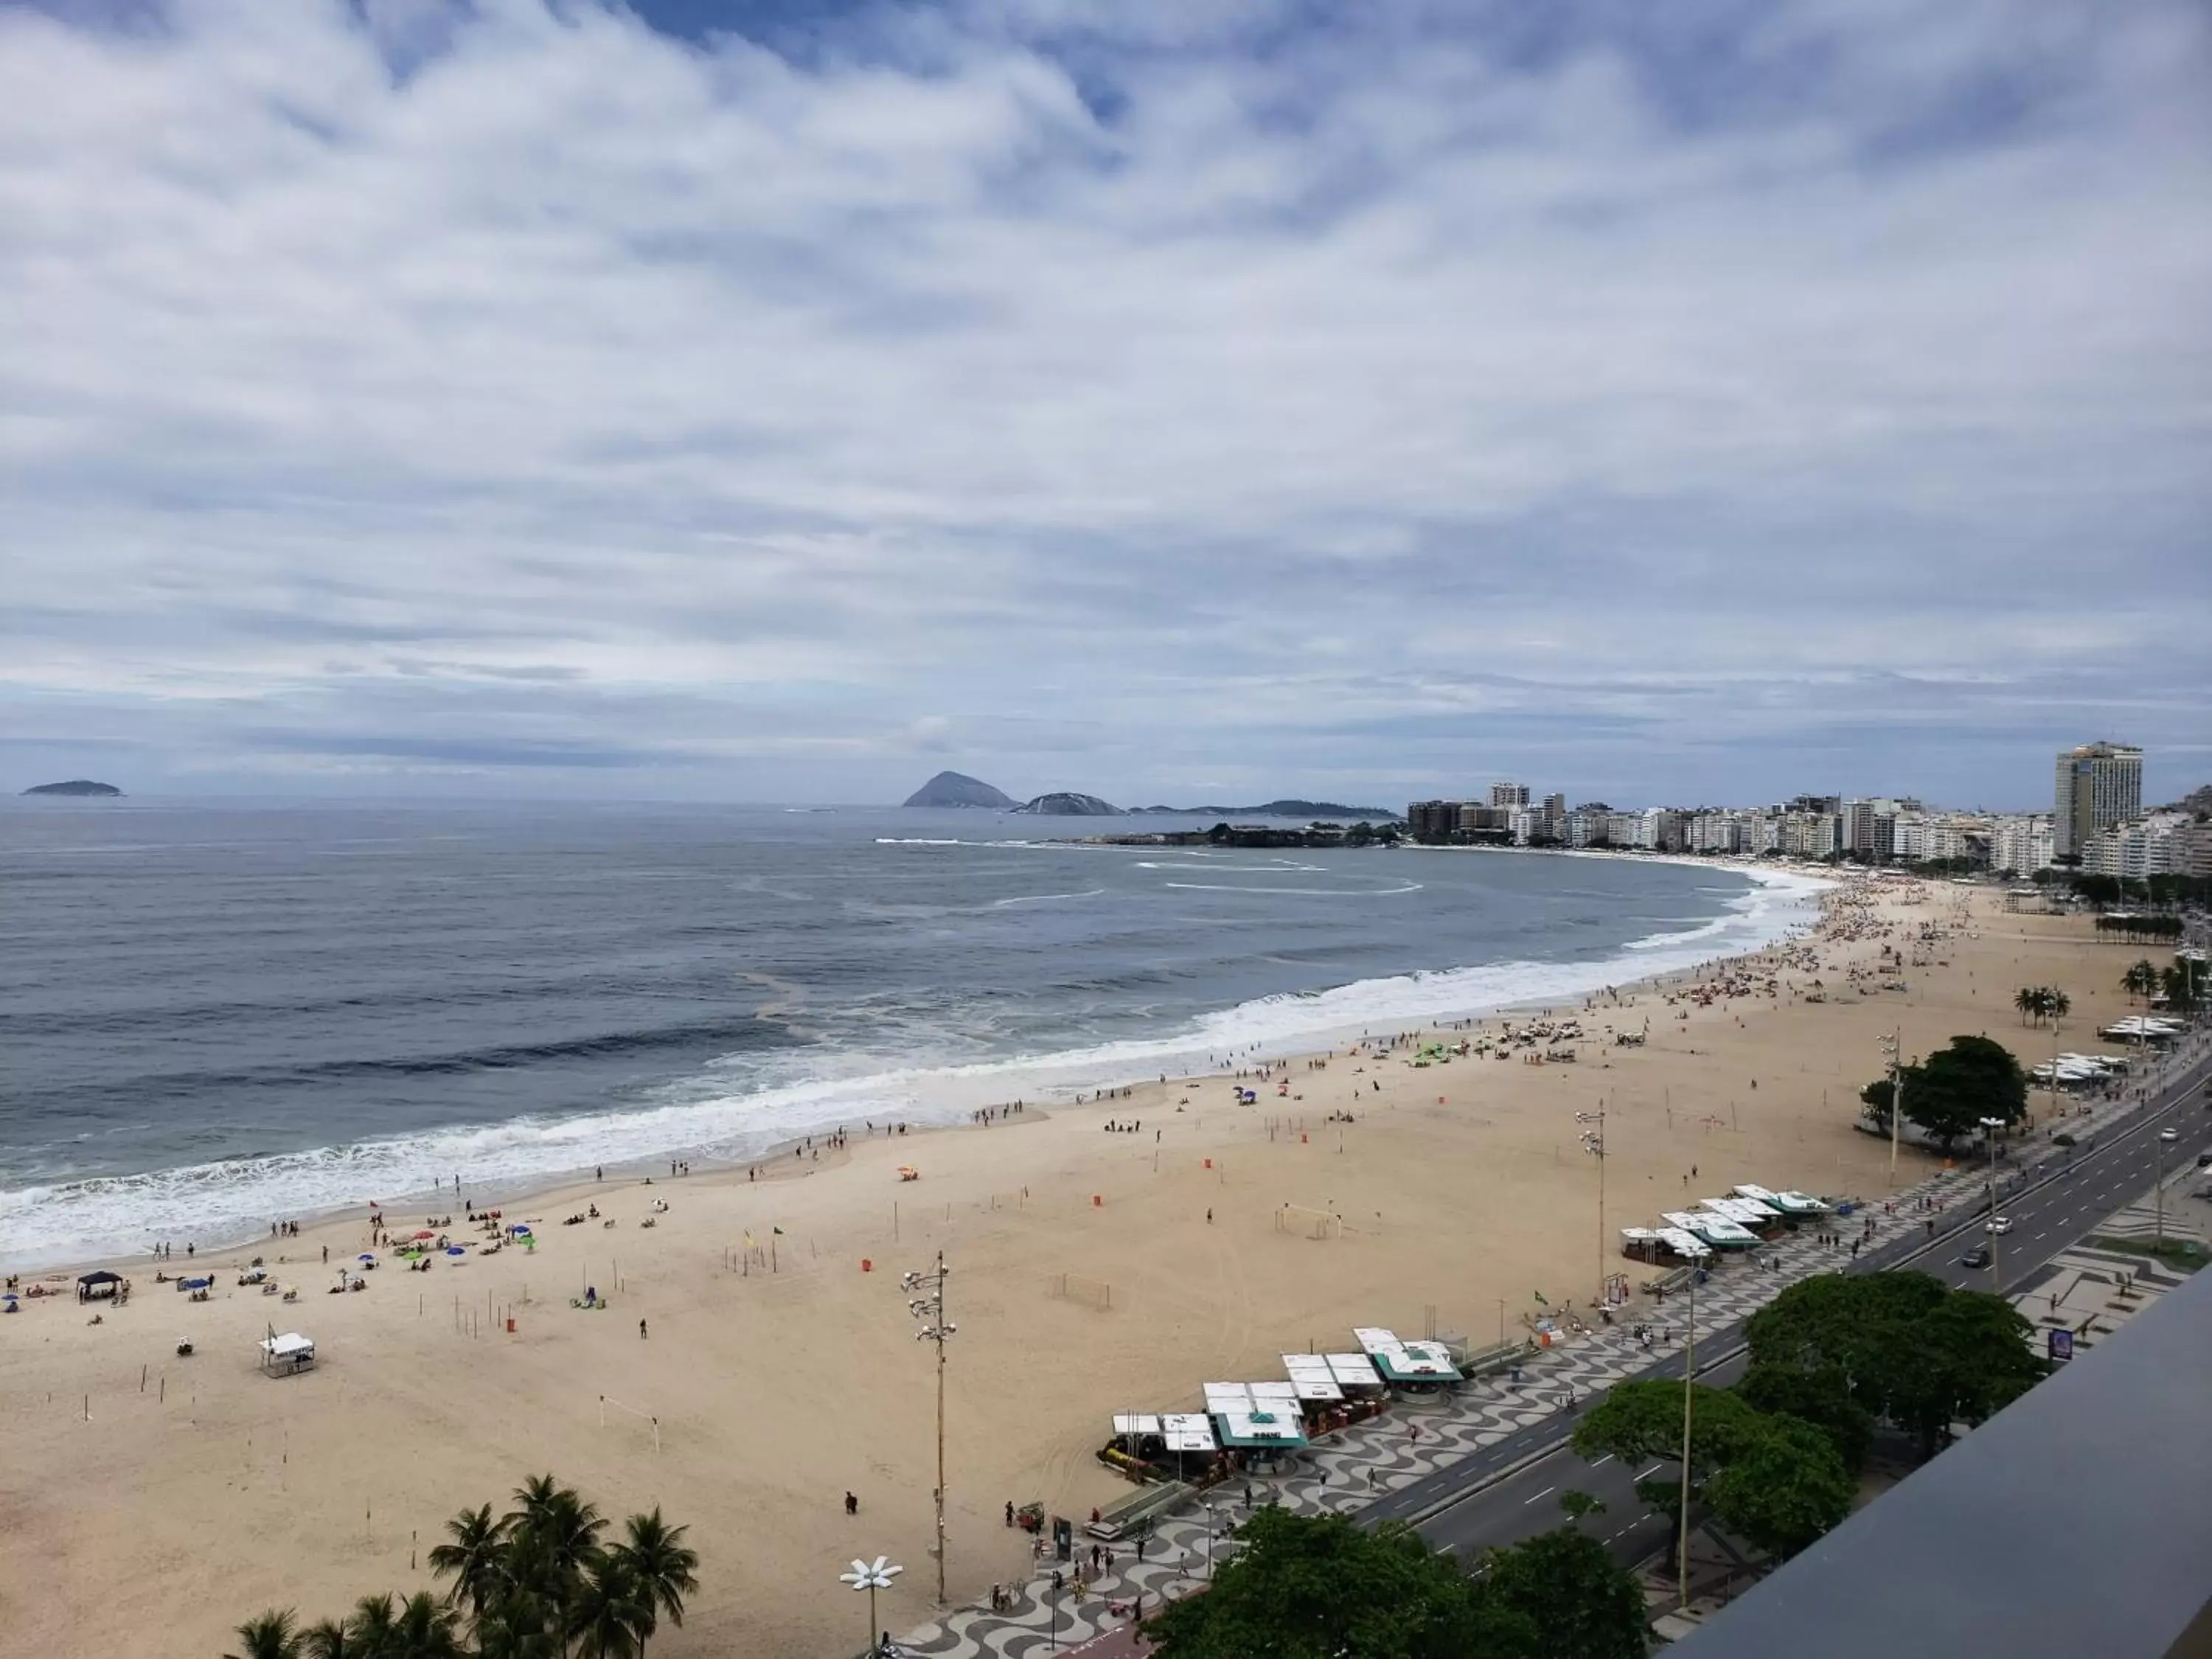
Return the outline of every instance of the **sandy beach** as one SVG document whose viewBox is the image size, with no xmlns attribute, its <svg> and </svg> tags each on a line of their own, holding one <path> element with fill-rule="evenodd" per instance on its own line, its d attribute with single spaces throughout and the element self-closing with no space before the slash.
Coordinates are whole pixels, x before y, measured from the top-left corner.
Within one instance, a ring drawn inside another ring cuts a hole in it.
<svg viewBox="0 0 2212 1659">
<path fill-rule="evenodd" d="M 1820 935 L 1665 985 L 1553 1012 L 1582 1025 L 1574 1064 L 1468 1057 L 1416 1067 L 1408 1047 L 1378 1054 L 1286 1055 L 1246 1107 L 1223 1076 L 1154 1082 L 1112 1100 L 893 1138 L 850 1124 L 848 1146 L 780 1158 L 756 1181 L 744 1170 L 597 1182 L 525 1199 L 494 1191 L 466 1195 L 536 1228 L 537 1249 L 453 1259 L 420 1274 L 387 1260 L 358 1294 L 325 1294 L 333 1264 L 370 1247 L 365 1214 L 192 1261 L 217 1279 L 211 1301 L 188 1303 L 143 1258 L 119 1263 L 135 1292 L 95 1325 L 71 1297 L 31 1302 L 0 1327 L 0 1614 L 8 1650 L 56 1656 L 216 1656 L 238 1620 L 269 1605 L 334 1615 L 364 1593 L 430 1584 L 422 1560 L 447 1517 L 550 1468 L 617 1516 L 657 1504 L 690 1528 L 702 1585 L 681 1631 L 664 1627 L 653 1649 L 664 1656 L 844 1653 L 860 1626 L 836 1575 L 854 1555 L 886 1553 L 908 1568 L 882 1609 L 894 1631 L 929 1617 L 933 1352 L 917 1342 L 897 1278 L 943 1249 L 952 1265 L 949 1570 L 957 1600 L 1022 1572 L 1024 1537 L 1001 1524 L 1008 1499 L 1079 1515 L 1127 1488 L 1092 1457 L 1112 1411 L 1193 1407 L 1202 1381 L 1279 1376 L 1282 1350 L 1345 1346 L 1354 1323 L 1456 1331 L 1486 1342 L 1547 1299 L 1589 1302 L 1601 1272 L 1625 1271 L 1617 1231 L 1741 1182 L 1878 1197 L 1889 1185 L 1889 1146 L 1852 1127 L 1893 1029 L 1915 1054 L 1962 1032 L 1987 1032 L 2033 1066 L 2054 1044 L 2013 1012 L 2019 986 L 2051 983 L 2073 998 L 2061 1045 L 2095 1049 L 2094 1026 L 2128 1011 L 2117 980 L 2140 948 L 2093 943 L 2086 919 L 2004 914 L 1992 890 L 1882 880 L 1837 888 Z M 258 1372 L 256 1343 L 270 1323 L 313 1336 L 322 1360 L 312 1373 L 275 1380 Z M 1573 1114 L 1607 1109 L 1606 1212 Z M 1342 1235 L 1320 1241 L 1275 1224 L 1281 1205 L 1336 1212 Z M 290 1305 L 234 1281 L 255 1254 L 302 1294 Z M 1110 1285 L 1110 1307 L 1054 1293 L 1068 1273 Z M 1443 1035 L 1480 1041 L 1529 1017 L 1515 1013 Z M 613 1304 L 604 1312 L 570 1306 L 589 1285 Z M 1925 1173 L 1926 1155 L 1906 1150 L 1900 1182 Z M 428 1218 L 392 1211 L 401 1237 Z"/>
</svg>

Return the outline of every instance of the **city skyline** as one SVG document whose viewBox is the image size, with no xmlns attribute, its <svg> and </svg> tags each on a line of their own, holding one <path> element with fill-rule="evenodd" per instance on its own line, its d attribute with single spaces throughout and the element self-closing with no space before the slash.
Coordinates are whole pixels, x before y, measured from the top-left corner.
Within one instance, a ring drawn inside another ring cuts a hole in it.
<svg viewBox="0 0 2212 1659">
<path fill-rule="evenodd" d="M 909 7 L 760 3 L 242 6 L 212 0 L 44 0 L 1 11 L 0 496 L 6 514 L 0 775 L 16 786 L 85 775 L 153 793 L 895 801 L 937 769 L 1121 799 L 1410 799 L 1487 775 L 1544 775 L 1577 798 L 1741 800 L 1812 787 L 2023 806 L 2041 798 L 2057 749 L 2110 728 L 2146 748 L 2148 799 L 2212 777 L 2212 498 L 2197 410 L 2209 368 L 2212 26 L 2190 4 L 2000 6 L 1386 9 L 1122 8 L 1083 0 Z"/>
</svg>

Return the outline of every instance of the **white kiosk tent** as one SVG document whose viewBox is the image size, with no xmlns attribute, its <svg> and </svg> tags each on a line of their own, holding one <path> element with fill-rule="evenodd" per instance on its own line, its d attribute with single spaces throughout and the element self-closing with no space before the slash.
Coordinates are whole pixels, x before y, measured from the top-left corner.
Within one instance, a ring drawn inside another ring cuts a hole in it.
<svg viewBox="0 0 2212 1659">
<path fill-rule="evenodd" d="M 1344 1389 L 1334 1377 L 1326 1358 L 1321 1355 L 1285 1353 L 1280 1357 L 1291 1383 L 1300 1402 L 1325 1405 L 1340 1402 L 1345 1397 Z"/>
<path fill-rule="evenodd" d="M 1383 1380 L 1391 1384 L 1425 1385 L 1455 1385 L 1465 1379 L 1441 1343 L 1420 1340 L 1401 1340 L 1394 1332 L 1383 1328 L 1354 1328 L 1353 1336 Z"/>
<path fill-rule="evenodd" d="M 1788 1217 L 1801 1218 L 1825 1213 L 1832 1207 L 1823 1201 L 1796 1191 L 1774 1192 L 1755 1184 L 1743 1183 L 1735 1186 L 1734 1192 L 1736 1196 L 1757 1201 Z"/>
<path fill-rule="evenodd" d="M 1718 1249 L 1753 1248 L 1760 1242 L 1756 1234 L 1735 1222 L 1715 1212 L 1663 1212 L 1662 1219 L 1672 1227 L 1691 1233 Z"/>
<path fill-rule="evenodd" d="M 315 1362 L 315 1347 L 312 1340 L 296 1332 L 277 1334 L 272 1332 L 259 1344 L 262 1352 L 261 1368 L 266 1375 L 284 1376 L 311 1369 Z"/>
<path fill-rule="evenodd" d="M 1747 1198 L 1700 1199 L 1700 1209 L 1754 1231 L 1776 1224 L 1782 1219 L 1778 1212 L 1763 1201 Z"/>
<path fill-rule="evenodd" d="M 1218 1448 L 1211 1419 L 1203 1413 L 1135 1413 L 1114 1415 L 1113 1422 L 1115 1436 L 1133 1437 L 1158 1436 L 1169 1451 L 1212 1453 Z"/>
</svg>

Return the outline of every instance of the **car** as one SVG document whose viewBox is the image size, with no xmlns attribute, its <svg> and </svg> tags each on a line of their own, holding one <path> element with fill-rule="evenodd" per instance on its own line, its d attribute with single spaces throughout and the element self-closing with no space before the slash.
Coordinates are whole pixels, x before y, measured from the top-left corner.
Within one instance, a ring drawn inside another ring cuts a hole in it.
<svg viewBox="0 0 2212 1659">
<path fill-rule="evenodd" d="M 1994 1235 L 2008 1234 L 2013 1228 L 2013 1220 L 2008 1217 L 2000 1215 L 1991 1218 L 1985 1224 L 1985 1231 Z"/>
<path fill-rule="evenodd" d="M 2177 1141 L 2179 1138 L 2179 1133 L 2178 1129 L 2170 1127 L 2161 1129 L 2159 1133 L 2159 1139 L 2161 1142 L 2171 1143 Z"/>
<path fill-rule="evenodd" d="M 2201 1170 L 2212 1166 L 2212 1151 L 2198 1153 L 2196 1162 L 2196 1167 Z"/>
<path fill-rule="evenodd" d="M 1987 1267 L 1991 1260 L 1991 1251 L 1986 1244 L 1977 1244 L 1966 1252 L 1960 1259 L 1961 1265 L 1972 1268 Z"/>
</svg>

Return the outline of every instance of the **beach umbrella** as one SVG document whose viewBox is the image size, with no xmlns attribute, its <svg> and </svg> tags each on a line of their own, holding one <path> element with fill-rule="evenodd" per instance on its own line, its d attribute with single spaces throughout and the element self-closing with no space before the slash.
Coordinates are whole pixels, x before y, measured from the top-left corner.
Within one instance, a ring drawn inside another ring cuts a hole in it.
<svg viewBox="0 0 2212 1659">
<path fill-rule="evenodd" d="M 434 1231 L 429 1230 L 419 1230 L 412 1235 L 413 1239 L 416 1241 L 433 1239 L 435 1236 Z"/>
<path fill-rule="evenodd" d="M 366 1263 L 374 1261 L 376 1258 L 372 1253 L 363 1253 L 357 1257 L 357 1261 Z"/>
<path fill-rule="evenodd" d="M 465 1248 L 459 1246 L 448 1246 L 445 1253 L 448 1256 L 462 1256 L 466 1254 Z"/>
</svg>

